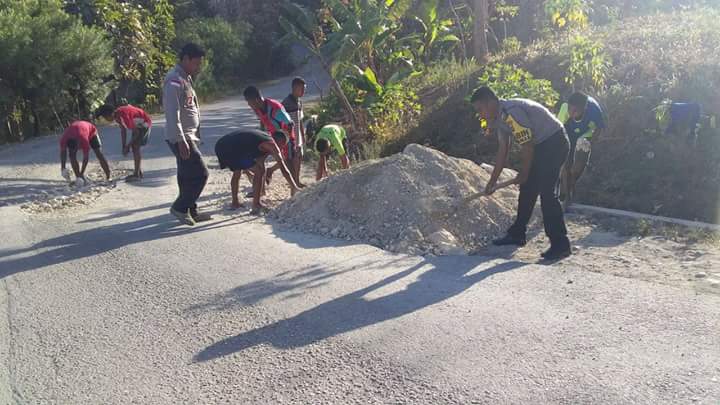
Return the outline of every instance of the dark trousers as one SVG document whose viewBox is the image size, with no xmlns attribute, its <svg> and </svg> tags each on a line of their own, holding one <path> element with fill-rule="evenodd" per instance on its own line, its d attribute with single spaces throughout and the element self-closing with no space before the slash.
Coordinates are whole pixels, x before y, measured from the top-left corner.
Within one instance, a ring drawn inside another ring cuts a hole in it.
<svg viewBox="0 0 720 405">
<path fill-rule="evenodd" d="M 197 201 L 201 194 L 206 184 L 209 174 L 207 167 L 195 142 L 189 142 L 188 145 L 190 149 L 190 156 L 187 160 L 180 157 L 177 144 L 168 142 L 170 149 L 176 157 L 177 167 L 177 179 L 179 190 L 179 195 L 171 207 L 177 211 L 186 213 L 190 210 L 193 211 L 197 209 Z"/>
<path fill-rule="evenodd" d="M 540 196 L 545 231 L 553 246 L 560 248 L 569 247 L 563 210 L 557 193 L 560 171 L 568 156 L 569 148 L 569 142 L 564 130 L 558 132 L 545 141 L 535 146 L 534 156 L 527 181 L 520 188 L 517 217 L 514 223 L 508 231 L 509 235 L 519 238 L 524 238 L 538 197 Z"/>
</svg>

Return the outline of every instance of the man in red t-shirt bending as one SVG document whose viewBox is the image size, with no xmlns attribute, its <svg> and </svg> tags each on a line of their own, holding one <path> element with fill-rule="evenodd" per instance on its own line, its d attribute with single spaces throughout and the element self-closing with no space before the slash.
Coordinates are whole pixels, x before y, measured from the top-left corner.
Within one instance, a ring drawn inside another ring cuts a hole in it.
<svg viewBox="0 0 720 405">
<path fill-rule="evenodd" d="M 102 117 L 108 121 L 113 121 L 117 122 L 121 129 L 122 145 L 122 152 L 125 157 L 131 149 L 133 153 L 134 163 L 134 173 L 126 179 L 129 181 L 138 180 L 144 176 L 141 167 L 141 147 L 146 145 L 149 139 L 152 123 L 150 116 L 143 110 L 137 107 L 130 105 L 126 105 L 115 108 L 109 105 L 103 105 L 96 111 L 96 117 Z M 127 130 L 131 131 L 131 137 L 130 142 L 127 142 Z"/>
<path fill-rule="evenodd" d="M 84 176 L 89 157 L 89 149 L 92 148 L 102 167 L 107 179 L 110 180 L 110 171 L 109 166 L 102 152 L 101 142 L 96 128 L 92 123 L 85 121 L 75 121 L 65 129 L 60 141 L 61 174 L 70 181 L 70 176 L 66 168 L 68 149 L 72 168 L 77 179 L 82 179 L 83 183 L 88 183 Z M 77 152 L 80 148 L 83 152 L 83 159 L 82 166 L 79 165 L 77 159 Z"/>
</svg>

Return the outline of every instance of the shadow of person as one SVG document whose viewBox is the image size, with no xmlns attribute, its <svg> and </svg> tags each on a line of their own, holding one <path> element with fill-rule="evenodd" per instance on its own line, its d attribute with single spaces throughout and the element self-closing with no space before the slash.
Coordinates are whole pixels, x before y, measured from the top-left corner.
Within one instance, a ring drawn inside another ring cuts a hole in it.
<svg viewBox="0 0 720 405">
<path fill-rule="evenodd" d="M 240 221 L 235 218 L 229 218 L 224 220 L 210 222 L 192 227 L 179 226 L 178 222 L 166 214 L 138 220 L 91 228 L 45 240 L 23 249 L 7 250 L 0 251 L 0 279 L 21 272 L 40 269 L 45 267 L 100 254 L 134 244 L 160 239 L 195 233 L 256 220 L 253 216 Z"/>
<path fill-rule="evenodd" d="M 226 356 L 262 344 L 270 344 L 277 348 L 288 349 L 306 346 L 325 339 L 402 316 L 443 301 L 461 293 L 476 283 L 490 276 L 522 267 L 526 263 L 518 262 L 504 262 L 471 274 L 486 258 L 479 263 L 477 257 L 464 257 L 462 258 L 437 258 L 423 261 L 380 281 L 351 293 L 324 303 L 290 318 L 216 342 L 194 356 L 194 362 L 203 362 Z M 379 298 L 369 299 L 364 296 L 378 289 L 424 269 L 416 280 L 402 290 Z"/>
</svg>

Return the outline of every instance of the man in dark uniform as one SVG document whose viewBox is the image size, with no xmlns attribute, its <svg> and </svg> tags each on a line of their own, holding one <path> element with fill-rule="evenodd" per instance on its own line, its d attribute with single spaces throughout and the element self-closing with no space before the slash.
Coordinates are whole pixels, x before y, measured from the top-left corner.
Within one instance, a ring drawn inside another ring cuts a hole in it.
<svg viewBox="0 0 720 405">
<path fill-rule="evenodd" d="M 520 186 L 517 218 L 504 237 L 494 241 L 495 246 L 509 245 L 524 246 L 526 242 L 526 230 L 538 197 L 540 195 L 545 232 L 550 240 L 551 247 L 541 255 L 548 260 L 557 260 L 569 256 L 571 252 L 563 211 L 557 193 L 557 188 L 561 169 L 567 158 L 569 150 L 569 141 L 562 123 L 546 108 L 537 102 L 526 99 L 500 100 L 489 87 L 481 87 L 474 92 L 471 101 L 481 118 L 488 122 L 488 129 L 497 133 L 499 144 L 494 170 L 485 190 L 488 195 L 495 192 L 498 179 L 507 162 L 512 140 L 521 145 L 521 168 L 513 183 Z"/>
<path fill-rule="evenodd" d="M 179 195 L 170 208 L 170 213 L 178 219 L 181 223 L 192 226 L 199 222 L 211 219 L 208 214 L 198 212 L 197 202 L 207 182 L 209 174 L 198 145 L 199 140 L 200 112 L 197 96 L 193 87 L 193 77 L 199 74 L 205 52 L 199 46 L 189 43 L 182 48 L 179 55 L 179 63 L 166 75 L 163 86 L 163 107 L 166 121 L 165 126 L 165 133 L 166 141 L 176 158 Z"/>
</svg>

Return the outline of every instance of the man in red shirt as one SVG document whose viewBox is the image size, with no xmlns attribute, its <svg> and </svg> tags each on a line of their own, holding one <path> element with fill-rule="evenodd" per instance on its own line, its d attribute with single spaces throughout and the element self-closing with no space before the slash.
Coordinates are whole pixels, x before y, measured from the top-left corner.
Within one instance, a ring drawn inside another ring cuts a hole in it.
<svg viewBox="0 0 720 405">
<path fill-rule="evenodd" d="M 100 107 L 96 112 L 96 117 L 102 117 L 108 121 L 113 121 L 117 122 L 121 129 L 122 149 L 123 157 L 132 149 L 134 161 L 134 173 L 126 178 L 129 181 L 140 180 L 143 176 L 141 167 L 141 147 L 146 145 L 149 139 L 152 123 L 150 116 L 143 110 L 137 107 L 130 105 L 126 105 L 116 108 L 107 104 Z M 131 137 L 130 142 L 127 142 L 127 130 L 131 131 Z"/>
<path fill-rule="evenodd" d="M 271 136 L 276 132 L 283 132 L 288 136 L 289 140 L 287 144 L 281 147 L 282 154 L 287 166 L 293 170 L 292 162 L 296 153 L 298 153 L 298 147 L 294 131 L 294 122 L 281 103 L 276 100 L 264 97 L 255 86 L 248 86 L 243 93 L 248 104 L 253 110 L 261 122 L 263 127 Z M 266 172 L 266 178 L 268 182 L 272 176 L 273 172 L 281 167 L 278 162 Z M 293 178 L 298 178 L 293 171 Z"/>
<path fill-rule="evenodd" d="M 69 151 L 70 159 L 72 168 L 77 179 L 82 179 L 83 183 L 88 183 L 84 176 L 89 157 L 89 149 L 92 148 L 102 167 L 107 179 L 110 180 L 110 171 L 109 166 L 102 152 L 101 142 L 96 128 L 92 123 L 85 121 L 76 121 L 67 127 L 60 140 L 61 173 L 65 178 L 69 180 L 69 174 L 66 169 L 67 156 Z M 83 159 L 82 166 L 78 165 L 77 154 L 78 149 L 82 149 L 83 153 Z"/>
</svg>

